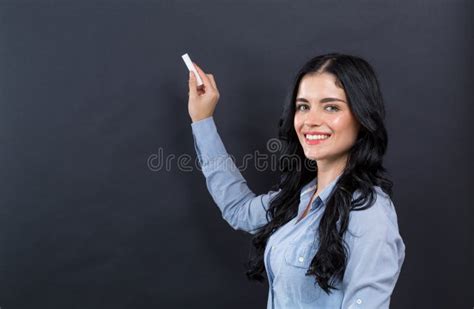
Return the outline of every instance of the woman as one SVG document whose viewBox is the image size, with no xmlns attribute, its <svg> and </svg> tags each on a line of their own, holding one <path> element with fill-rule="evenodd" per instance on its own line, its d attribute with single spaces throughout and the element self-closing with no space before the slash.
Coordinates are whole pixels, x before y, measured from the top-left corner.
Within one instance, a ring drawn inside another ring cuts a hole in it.
<svg viewBox="0 0 474 309">
<path fill-rule="evenodd" d="M 262 281 L 265 269 L 269 283 L 268 308 L 388 308 L 391 294 L 398 278 L 405 255 L 405 246 L 399 233 L 396 213 L 391 198 L 392 182 L 386 177 L 382 159 L 387 147 L 387 133 L 383 121 L 385 113 L 383 99 L 375 73 L 367 61 L 353 56 L 334 53 L 315 57 L 307 62 L 296 75 L 293 90 L 280 119 L 279 137 L 283 144 L 280 162 L 281 180 L 277 187 L 268 193 L 257 196 L 249 189 L 244 179 L 228 154 L 217 132 L 212 115 L 220 95 L 213 76 L 204 72 L 195 64 L 204 83 L 201 88 L 196 88 L 196 77 L 190 73 L 188 106 L 196 151 L 208 189 L 224 217 L 233 228 L 246 231 L 254 235 L 252 242 L 257 252 L 249 263 L 247 275 L 250 279 Z"/>
</svg>

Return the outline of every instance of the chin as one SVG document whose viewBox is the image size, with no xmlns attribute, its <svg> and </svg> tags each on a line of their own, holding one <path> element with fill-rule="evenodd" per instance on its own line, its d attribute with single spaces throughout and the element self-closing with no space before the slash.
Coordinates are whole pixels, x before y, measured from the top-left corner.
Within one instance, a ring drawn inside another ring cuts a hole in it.
<svg viewBox="0 0 474 309">
<path fill-rule="evenodd" d="M 313 154 L 309 153 L 311 154 L 306 154 L 305 152 L 305 157 L 310 160 L 316 161 L 321 159 L 321 157 L 317 155 Z"/>
</svg>

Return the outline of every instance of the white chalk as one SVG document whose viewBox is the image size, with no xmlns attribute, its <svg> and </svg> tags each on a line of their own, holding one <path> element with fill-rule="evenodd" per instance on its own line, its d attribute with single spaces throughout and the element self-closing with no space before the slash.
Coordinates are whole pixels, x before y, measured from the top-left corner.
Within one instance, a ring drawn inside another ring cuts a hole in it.
<svg viewBox="0 0 474 309">
<path fill-rule="evenodd" d="M 191 60 L 188 54 L 187 53 L 183 55 L 182 56 L 182 57 L 189 71 L 192 71 L 195 75 L 197 79 L 197 86 L 199 86 L 203 85 L 202 79 L 201 78 Z"/>
</svg>

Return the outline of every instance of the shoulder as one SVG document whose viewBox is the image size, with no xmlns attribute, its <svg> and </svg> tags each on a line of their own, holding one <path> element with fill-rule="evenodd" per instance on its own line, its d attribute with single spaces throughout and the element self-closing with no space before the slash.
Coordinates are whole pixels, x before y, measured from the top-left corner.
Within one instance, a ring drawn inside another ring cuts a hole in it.
<svg viewBox="0 0 474 309">
<path fill-rule="evenodd" d="M 348 230 L 350 234 L 372 238 L 385 239 L 394 235 L 398 235 L 398 228 L 397 217 L 394 204 L 391 199 L 379 186 L 374 186 L 374 200 L 372 206 L 363 210 L 354 210 L 350 212 L 350 216 Z M 354 199 L 359 195 L 354 192 Z"/>
</svg>

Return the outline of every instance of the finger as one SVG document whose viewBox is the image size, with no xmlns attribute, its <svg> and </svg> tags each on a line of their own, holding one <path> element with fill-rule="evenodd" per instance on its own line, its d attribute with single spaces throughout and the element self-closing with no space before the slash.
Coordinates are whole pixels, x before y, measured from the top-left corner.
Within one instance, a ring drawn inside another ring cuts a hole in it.
<svg viewBox="0 0 474 309">
<path fill-rule="evenodd" d="M 217 88 L 216 83 L 214 78 L 212 74 L 207 74 L 207 76 L 208 76 L 211 83 L 216 90 Z"/>
<path fill-rule="evenodd" d="M 206 87 L 210 87 L 212 85 L 207 75 L 197 64 L 193 62 L 194 65 L 203 82 Z"/>
<path fill-rule="evenodd" d="M 196 82 L 197 84 L 196 78 L 193 72 L 191 70 L 189 73 L 189 78 L 188 82 L 189 86 L 189 96 L 191 97 L 195 97 L 197 93 L 197 89 Z"/>
</svg>

